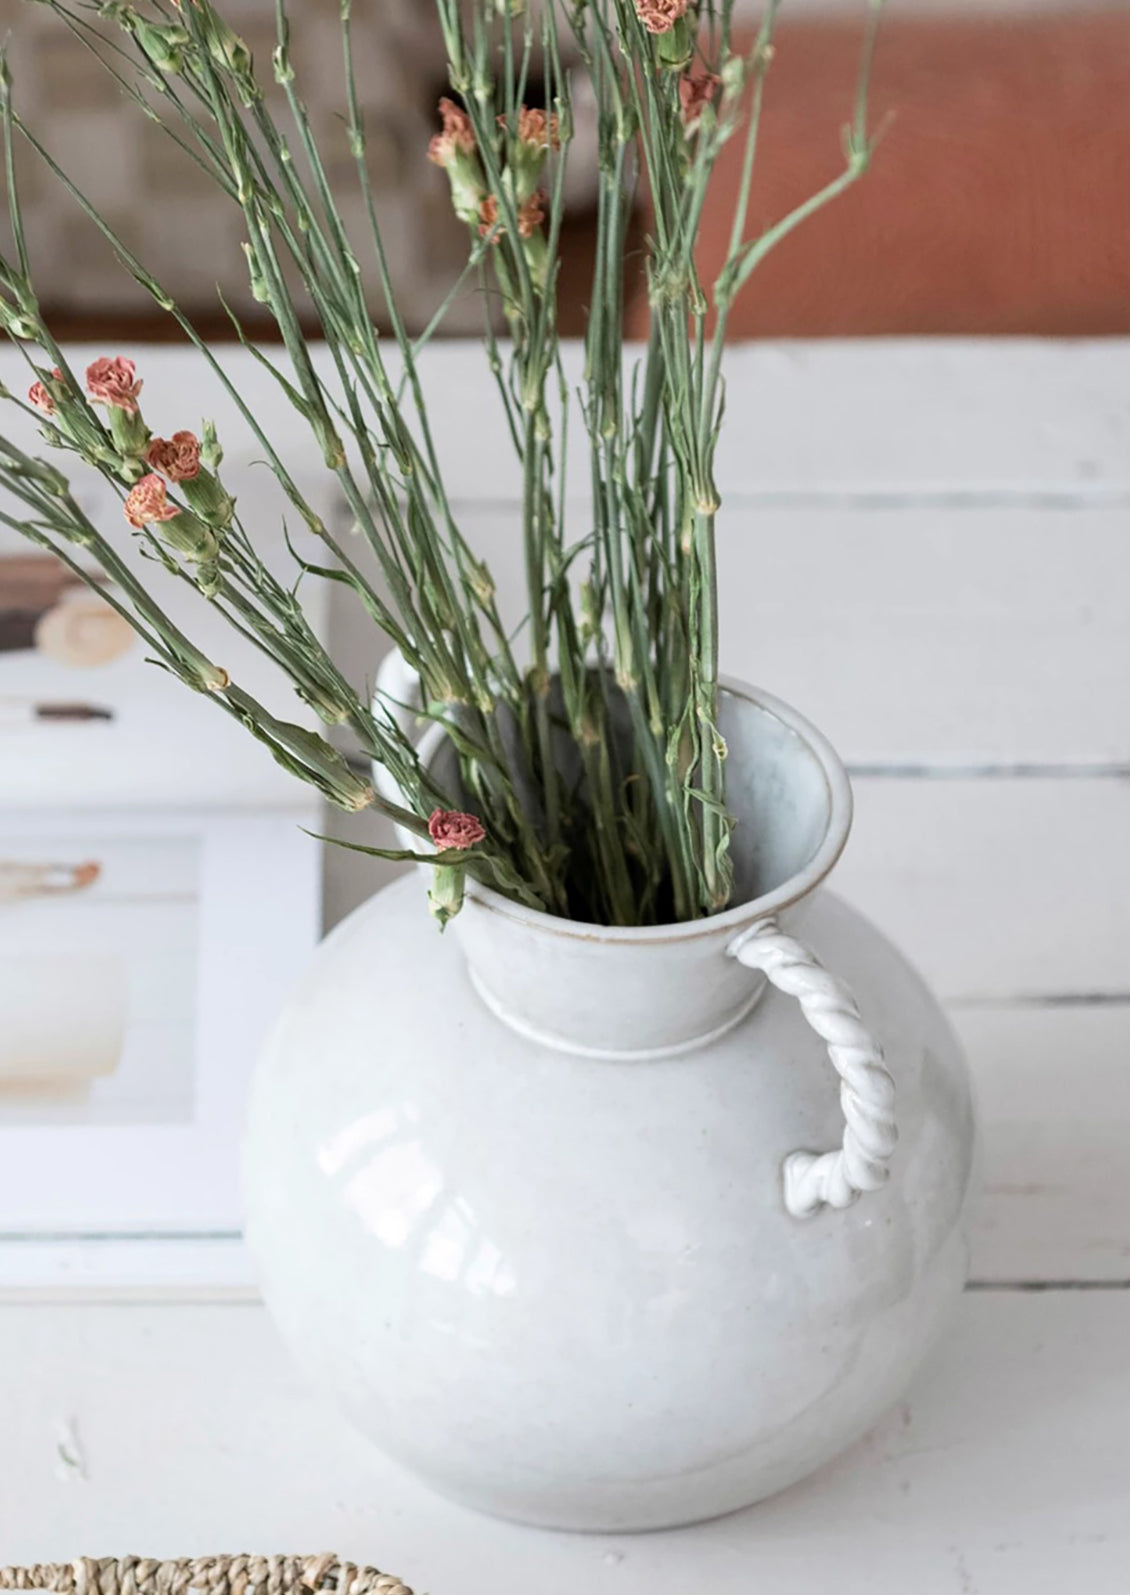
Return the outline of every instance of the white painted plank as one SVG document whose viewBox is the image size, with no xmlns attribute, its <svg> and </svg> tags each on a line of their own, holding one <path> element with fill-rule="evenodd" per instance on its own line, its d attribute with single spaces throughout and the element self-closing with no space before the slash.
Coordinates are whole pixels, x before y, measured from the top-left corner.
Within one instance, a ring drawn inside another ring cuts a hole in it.
<svg viewBox="0 0 1130 1595">
<path fill-rule="evenodd" d="M 727 409 L 716 474 L 723 498 L 749 494 L 843 495 L 884 493 L 952 499 L 964 493 L 1013 495 L 1031 502 L 1046 493 L 1101 499 L 1125 495 L 1130 479 L 1130 414 L 1126 402 L 1127 341 L 885 339 L 770 342 L 733 347 L 727 355 Z M 518 478 L 501 416 L 484 381 L 481 351 L 472 342 L 434 347 L 423 362 L 424 377 L 450 493 L 461 502 L 516 496 Z M 568 466 L 570 489 L 583 495 L 589 488 L 581 427 L 575 425 Z M 575 385 L 583 369 L 579 349 L 571 345 L 564 356 L 568 379 Z"/>
<path fill-rule="evenodd" d="M 1127 340 L 911 339 L 766 343 L 733 347 L 727 360 L 728 410 L 718 474 L 724 492 L 913 492 L 949 496 L 961 489 L 1032 496 L 1047 492 L 1103 497 L 1130 491 L 1130 408 L 1126 404 Z M 451 495 L 464 502 L 513 494 L 517 480 L 502 419 L 478 341 L 433 344 L 421 363 L 433 421 Z M 126 347 L 146 381 L 146 414 L 154 428 L 170 431 L 205 414 L 216 418 L 232 458 L 259 456 L 233 405 L 192 350 L 141 345 Z M 224 348 L 221 359 L 240 392 L 288 457 L 318 465 L 308 429 L 288 406 L 270 376 L 238 349 Z M 17 354 L 0 349 L 0 378 L 19 392 L 28 375 Z M 581 492 L 587 487 L 580 433 L 575 434 L 569 478 Z M 579 345 L 565 349 L 565 371 L 575 384 L 583 367 Z M 105 349 L 75 346 L 67 351 L 76 371 Z M 390 368 L 398 366 L 390 343 Z"/>
<path fill-rule="evenodd" d="M 1033 1005 L 958 1009 L 953 1015 L 971 1061 L 982 1129 L 983 1187 L 973 1231 L 972 1277 L 992 1281 L 1130 1281 L 1130 1003 L 1090 1007 Z"/>
<path fill-rule="evenodd" d="M 874 919 L 917 964 L 947 1001 L 1130 991 L 1130 782 L 1112 779 L 950 780 L 904 781 L 869 778 L 855 780 L 857 824 L 833 879 L 834 888 Z"/>
<path fill-rule="evenodd" d="M 1130 760 L 1130 717 L 1123 711 L 1130 672 L 1130 547 L 1125 510 L 985 509 L 886 509 L 839 511 L 780 510 L 735 514 L 720 529 L 721 633 L 726 670 L 767 687 L 804 710 L 837 745 L 844 759 L 862 764 L 1124 764 Z"/>
<path fill-rule="evenodd" d="M 733 507 L 719 519 L 722 669 L 782 696 L 815 721 L 850 763 L 948 765 L 1130 764 L 1130 717 L 1123 710 L 1130 665 L 1130 548 L 1126 509 L 1043 507 L 921 507 L 881 498 L 868 505 L 815 508 L 781 502 Z M 473 509 L 462 517 L 467 537 L 495 574 L 503 614 L 516 625 L 527 611 L 516 551 L 521 542 L 518 512 L 501 507 Z M 367 618 L 342 605 L 334 640 L 355 661 L 378 647 Z M 572 505 L 569 535 L 580 539 L 590 528 L 583 505 Z"/>
<path fill-rule="evenodd" d="M 500 1524 L 447 1505 L 382 1460 L 301 1383 L 256 1308 L 9 1308 L 0 1313 L 0 1400 L 6 1440 L 0 1451 L 0 1552 L 5 1560 L 26 1561 L 139 1551 L 163 1557 L 245 1547 L 266 1551 L 327 1549 L 392 1570 L 429 1595 L 677 1595 L 689 1590 L 745 1595 L 752 1589 L 851 1595 L 908 1589 L 922 1595 L 1061 1595 L 1066 1588 L 1125 1595 L 1129 1552 L 1130 1294 L 980 1294 L 964 1299 L 955 1328 L 899 1408 L 845 1458 L 780 1498 L 711 1525 L 663 1535 L 595 1537 L 541 1533 Z M 58 1450 L 65 1434 L 82 1458 L 81 1470 L 63 1464 Z"/>
<path fill-rule="evenodd" d="M 891 508 L 834 511 L 770 510 L 734 513 L 720 528 L 721 630 L 725 670 L 768 687 L 815 719 L 849 762 L 963 765 L 1130 763 L 1130 717 L 1123 711 L 1130 672 L 1130 547 L 1125 510 Z"/>
</svg>

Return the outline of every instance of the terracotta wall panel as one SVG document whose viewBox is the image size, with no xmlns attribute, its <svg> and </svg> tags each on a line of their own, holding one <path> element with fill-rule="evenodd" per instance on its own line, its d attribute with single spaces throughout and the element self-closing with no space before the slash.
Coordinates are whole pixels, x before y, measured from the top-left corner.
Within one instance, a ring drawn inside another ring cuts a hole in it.
<svg viewBox="0 0 1130 1595">
<path fill-rule="evenodd" d="M 1130 331 L 1130 9 L 1106 13 L 952 20 L 889 19 L 880 40 L 873 97 L 876 118 L 891 118 L 872 171 L 862 185 L 818 217 L 765 264 L 732 319 L 735 336 L 987 333 L 1101 334 Z M 782 27 L 770 85 L 751 223 L 759 231 L 835 174 L 839 166 L 839 130 L 850 114 L 859 26 L 836 21 Z M 736 140 L 727 151 L 706 219 L 702 268 L 716 271 L 725 247 L 741 152 Z M 636 303 L 634 326 L 646 324 L 646 308 Z"/>
</svg>

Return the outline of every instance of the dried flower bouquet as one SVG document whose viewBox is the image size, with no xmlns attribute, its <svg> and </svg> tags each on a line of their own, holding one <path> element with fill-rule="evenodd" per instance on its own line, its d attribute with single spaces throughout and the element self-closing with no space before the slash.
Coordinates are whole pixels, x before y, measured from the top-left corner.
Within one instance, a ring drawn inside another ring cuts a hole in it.
<svg viewBox="0 0 1130 1595">
<path fill-rule="evenodd" d="M 397 313 L 376 206 L 369 199 L 367 240 L 348 238 L 296 81 L 285 4 L 276 0 L 277 46 L 266 75 L 210 0 L 41 0 L 242 211 L 252 291 L 277 326 L 289 363 L 276 362 L 235 326 L 302 416 L 374 559 L 377 576 L 321 520 L 213 351 L 18 115 L 6 66 L 0 80 L 12 246 L 0 260 L 0 321 L 33 367 L 25 408 L 37 412 L 45 439 L 113 482 L 123 502 L 121 530 L 93 525 L 57 467 L 0 438 L 1 520 L 85 575 L 98 566 L 114 602 L 163 666 L 245 725 L 289 769 L 348 811 L 375 805 L 420 838 L 420 857 L 436 865 L 431 903 L 442 923 L 458 910 L 468 875 L 546 912 L 618 926 L 690 919 L 724 908 L 733 888 L 723 740 L 719 730 L 715 459 L 724 406 L 723 355 L 730 305 L 771 249 L 865 172 L 872 150 L 866 97 L 880 0 L 870 0 L 854 107 L 840 164 L 825 187 L 760 234 L 748 228 L 760 119 L 780 0 L 768 0 L 752 48 L 736 49 L 729 0 L 436 0 L 451 90 L 429 155 L 445 172 L 470 241 L 467 270 L 425 330 L 412 336 Z M 142 379 L 127 358 L 100 358 L 82 376 L 71 369 L 39 311 L 21 215 L 12 146 L 25 138 L 112 244 L 127 271 L 184 330 L 237 404 L 298 516 L 326 551 L 319 562 L 297 554 L 294 586 L 270 573 L 226 488 L 215 426 L 155 438 L 145 422 Z M 456 294 L 474 287 L 485 299 L 485 356 L 521 467 L 527 613 L 503 616 L 490 572 L 466 540 L 447 496 L 418 364 Z M 345 583 L 420 681 L 420 717 L 444 723 L 459 757 L 459 791 L 444 790 L 416 756 L 405 706 L 346 681 L 304 616 L 298 579 Z M 131 531 L 153 558 L 196 590 L 274 661 L 327 728 L 346 728 L 357 756 L 347 759 L 324 734 L 277 719 L 176 627 L 120 552 Z M 588 74 L 599 117 L 599 218 L 582 384 L 569 394 L 556 327 L 564 199 L 576 72 Z M 744 140 L 742 179 L 727 261 L 714 284 L 700 282 L 695 253 L 708 188 L 723 145 Z M 566 526 L 563 463 L 574 402 L 592 471 L 592 516 L 576 535 Z M 343 102 L 359 185 L 369 195 L 349 0 L 342 0 Z M 628 273 L 645 270 L 652 319 L 649 346 L 626 367 L 621 315 Z M 394 352 L 379 335 L 361 286 L 358 250 L 375 252 Z M 626 250 L 635 196 L 645 187 L 654 218 L 643 267 Z M 312 306 L 335 376 L 321 376 L 303 330 L 298 289 Z M 392 805 L 357 771 L 371 760 L 386 768 L 404 798 Z M 529 104 L 536 69 L 544 103 Z M 509 336 L 495 337 L 498 304 Z"/>
</svg>

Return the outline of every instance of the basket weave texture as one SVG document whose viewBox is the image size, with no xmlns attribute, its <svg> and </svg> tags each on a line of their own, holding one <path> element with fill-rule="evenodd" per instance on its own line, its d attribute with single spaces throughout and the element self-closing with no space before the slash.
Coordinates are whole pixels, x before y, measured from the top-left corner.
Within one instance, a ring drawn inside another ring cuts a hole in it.
<svg viewBox="0 0 1130 1595">
<path fill-rule="evenodd" d="M 309 1557 L 267 1556 L 227 1556 L 161 1561 L 132 1557 L 117 1559 L 81 1559 L 73 1562 L 26 1567 L 0 1568 L 0 1590 L 52 1591 L 54 1595 L 189 1595 L 189 1591 L 205 1595 L 324 1595 L 412 1595 L 412 1591 L 394 1576 L 338 1560 L 332 1553 Z"/>
</svg>

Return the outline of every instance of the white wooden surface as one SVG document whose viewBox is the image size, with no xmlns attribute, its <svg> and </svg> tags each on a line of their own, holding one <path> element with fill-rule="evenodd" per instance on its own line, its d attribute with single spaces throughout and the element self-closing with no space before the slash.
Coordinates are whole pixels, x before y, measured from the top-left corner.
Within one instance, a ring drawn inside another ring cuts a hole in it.
<svg viewBox="0 0 1130 1595">
<path fill-rule="evenodd" d="M 5 1559 L 120 1553 L 133 1546 L 156 1556 L 249 1547 L 323 1547 L 394 1570 L 422 1595 L 824 1595 L 1124 1595 L 1130 1584 L 1127 1545 L 1127 1348 L 1130 1343 L 1130 1297 L 1115 1293 L 970 1294 L 954 1330 L 906 1401 L 864 1442 L 817 1477 L 759 1508 L 697 1529 L 653 1536 L 596 1538 L 546 1534 L 493 1522 L 441 1502 L 381 1459 L 301 1385 L 256 1309 L 248 1307 L 7 1309 L 0 1376 L 6 1439 L 0 1450 L 0 1545 Z"/>
<path fill-rule="evenodd" d="M 728 668 L 786 695 L 830 733 L 855 770 L 859 823 L 835 883 L 904 945 L 945 997 L 969 1049 L 983 1112 L 985 1191 L 974 1233 L 974 1278 L 953 1330 L 898 1411 L 845 1459 L 778 1500 L 715 1525 L 669 1535 L 611 1541 L 543 1535 L 481 1520 L 436 1500 L 357 1441 L 291 1371 L 257 1305 L 230 1297 L 176 1303 L 158 1287 L 126 1303 L 12 1301 L 0 1310 L 0 1561 L 106 1553 L 327 1548 L 390 1568 L 430 1595 L 681 1595 L 688 1590 L 990 1595 L 1130 1595 L 1130 516 L 1130 345 L 1006 343 L 785 346 L 738 353 L 731 368 L 723 530 Z M 437 351 L 431 374 L 454 491 L 467 522 L 496 565 L 513 532 L 514 480 L 482 401 L 475 350 Z M 333 916 L 371 891 L 381 871 L 353 855 L 332 856 L 326 897 Z M 340 611 L 341 655 L 367 671 L 370 642 Z M 260 373 L 240 367 L 245 392 L 264 393 Z M 168 382 L 189 380 L 167 352 L 168 369 Z"/>
</svg>

